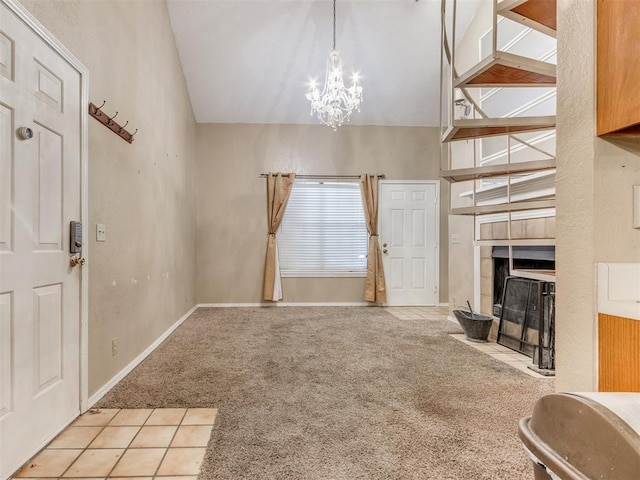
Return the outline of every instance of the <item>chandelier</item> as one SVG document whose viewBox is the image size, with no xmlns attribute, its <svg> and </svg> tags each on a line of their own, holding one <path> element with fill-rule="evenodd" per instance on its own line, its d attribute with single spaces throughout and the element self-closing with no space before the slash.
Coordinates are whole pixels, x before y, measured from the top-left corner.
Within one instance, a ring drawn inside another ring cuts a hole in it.
<svg viewBox="0 0 640 480">
<path fill-rule="evenodd" d="M 344 84 L 341 59 L 339 53 L 336 49 L 336 0 L 333 0 L 333 47 L 328 56 L 325 83 L 321 93 L 315 80 L 309 81 L 309 89 L 305 96 L 311 103 L 311 116 L 315 113 L 321 122 L 335 130 L 342 125 L 344 121 L 348 121 L 350 116 L 354 109 L 360 111 L 359 106 L 362 100 L 362 86 L 358 84 L 359 77 L 357 73 L 353 74 L 351 86 L 347 88 Z"/>
</svg>

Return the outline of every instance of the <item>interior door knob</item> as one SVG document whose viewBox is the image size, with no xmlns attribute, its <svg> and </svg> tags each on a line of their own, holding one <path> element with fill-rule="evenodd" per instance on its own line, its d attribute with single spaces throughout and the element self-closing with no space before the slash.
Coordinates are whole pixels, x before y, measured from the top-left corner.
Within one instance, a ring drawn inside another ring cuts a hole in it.
<svg viewBox="0 0 640 480">
<path fill-rule="evenodd" d="M 23 140 L 27 140 L 32 138 L 33 136 L 33 132 L 31 128 L 27 127 L 19 127 L 16 132 L 19 139 Z"/>
<path fill-rule="evenodd" d="M 387 247 L 387 243 L 383 243 L 383 247 L 386 248 Z"/>
</svg>

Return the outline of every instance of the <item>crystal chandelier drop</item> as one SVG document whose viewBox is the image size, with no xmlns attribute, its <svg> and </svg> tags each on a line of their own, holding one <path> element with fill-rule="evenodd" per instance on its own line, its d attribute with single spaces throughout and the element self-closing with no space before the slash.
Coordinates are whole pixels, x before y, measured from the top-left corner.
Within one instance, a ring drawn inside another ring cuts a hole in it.
<svg viewBox="0 0 640 480">
<path fill-rule="evenodd" d="M 357 73 L 352 76 L 352 83 L 350 87 L 345 87 L 343 78 L 342 65 L 339 53 L 335 48 L 336 42 L 336 0 L 333 0 L 333 47 L 328 56 L 325 83 L 321 93 L 318 89 L 317 81 L 312 80 L 309 84 L 309 89 L 305 97 L 311 102 L 311 116 L 315 113 L 322 123 L 332 127 L 335 131 L 344 121 L 348 121 L 350 116 L 354 109 L 360 111 L 359 106 L 362 101 L 362 87 L 358 82 L 359 78 Z"/>
</svg>

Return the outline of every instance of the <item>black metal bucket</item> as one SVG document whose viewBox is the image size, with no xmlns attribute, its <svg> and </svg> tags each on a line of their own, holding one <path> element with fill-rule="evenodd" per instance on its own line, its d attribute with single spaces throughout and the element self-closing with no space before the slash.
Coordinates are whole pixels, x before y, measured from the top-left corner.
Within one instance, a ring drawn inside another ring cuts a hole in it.
<svg viewBox="0 0 640 480">
<path fill-rule="evenodd" d="M 463 329 L 468 339 L 472 341 L 482 343 L 486 342 L 493 322 L 493 317 L 460 310 L 454 310 L 453 312 L 456 318 Z"/>
</svg>

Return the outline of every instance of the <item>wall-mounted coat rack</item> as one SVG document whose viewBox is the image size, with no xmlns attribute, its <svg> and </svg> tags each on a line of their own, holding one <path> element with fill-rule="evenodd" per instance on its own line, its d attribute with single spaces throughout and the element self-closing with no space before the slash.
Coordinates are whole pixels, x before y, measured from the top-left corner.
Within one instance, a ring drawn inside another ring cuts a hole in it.
<svg viewBox="0 0 640 480">
<path fill-rule="evenodd" d="M 138 129 L 132 134 L 124 128 L 128 125 L 128 121 L 122 126 L 113 120 L 118 114 L 118 110 L 111 118 L 101 110 L 107 102 L 103 101 L 102 105 L 98 107 L 92 103 L 89 104 L 89 114 L 94 118 L 111 130 L 126 141 L 131 144 L 134 140 L 133 136 L 137 133 Z"/>
</svg>

